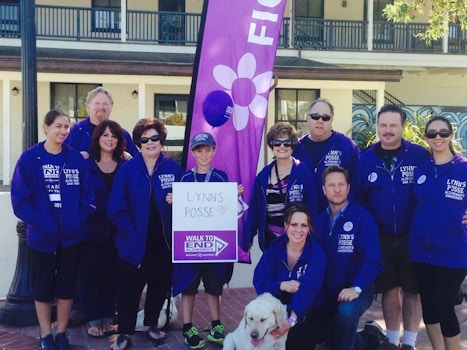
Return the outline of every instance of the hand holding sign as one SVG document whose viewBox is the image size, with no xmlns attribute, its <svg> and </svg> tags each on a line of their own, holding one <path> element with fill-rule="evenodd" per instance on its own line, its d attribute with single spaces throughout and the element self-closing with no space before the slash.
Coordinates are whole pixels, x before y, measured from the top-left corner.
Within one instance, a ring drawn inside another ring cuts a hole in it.
<svg viewBox="0 0 467 350">
<path fill-rule="evenodd" d="M 237 262 L 237 197 L 238 189 L 236 183 L 218 183 L 214 182 L 200 183 L 174 183 L 173 188 L 173 262 L 191 262 L 195 261 L 202 262 Z"/>
</svg>

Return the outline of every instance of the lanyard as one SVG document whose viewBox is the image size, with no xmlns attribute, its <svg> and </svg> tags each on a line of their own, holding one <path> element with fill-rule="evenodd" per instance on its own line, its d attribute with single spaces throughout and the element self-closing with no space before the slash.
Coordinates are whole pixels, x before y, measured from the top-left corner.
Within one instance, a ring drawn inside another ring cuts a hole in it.
<svg viewBox="0 0 467 350">
<path fill-rule="evenodd" d="M 213 170 L 212 166 L 207 172 L 206 175 L 204 182 L 209 182 L 210 180 L 211 175 Z M 194 178 L 195 182 L 199 182 L 197 180 L 197 167 L 193 167 L 191 170 L 194 174 Z"/>
<path fill-rule="evenodd" d="M 277 163 L 274 165 L 276 177 L 277 179 L 280 192 L 281 196 L 283 193 L 282 180 L 280 179 L 278 170 Z"/>
</svg>

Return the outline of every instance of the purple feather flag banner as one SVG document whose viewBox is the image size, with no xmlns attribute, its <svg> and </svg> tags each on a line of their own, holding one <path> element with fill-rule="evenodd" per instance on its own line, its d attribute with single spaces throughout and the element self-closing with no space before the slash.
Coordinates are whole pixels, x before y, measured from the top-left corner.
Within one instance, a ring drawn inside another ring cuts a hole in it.
<svg viewBox="0 0 467 350">
<path fill-rule="evenodd" d="M 241 238 L 243 222 L 248 212 L 248 206 L 252 193 L 267 111 L 269 93 L 272 79 L 277 47 L 281 29 L 286 0 L 205 0 L 204 13 L 204 27 L 202 38 L 198 38 L 197 66 L 195 65 L 192 87 L 191 110 L 191 120 L 187 123 L 190 133 L 188 139 L 200 132 L 210 132 L 216 140 L 216 155 L 213 162 L 213 166 L 227 173 L 229 180 L 243 185 L 245 190 L 238 203 L 238 233 Z M 239 262 L 250 262 L 249 254 L 239 249 Z M 187 157 L 187 170 L 197 164 L 189 151 Z"/>
</svg>

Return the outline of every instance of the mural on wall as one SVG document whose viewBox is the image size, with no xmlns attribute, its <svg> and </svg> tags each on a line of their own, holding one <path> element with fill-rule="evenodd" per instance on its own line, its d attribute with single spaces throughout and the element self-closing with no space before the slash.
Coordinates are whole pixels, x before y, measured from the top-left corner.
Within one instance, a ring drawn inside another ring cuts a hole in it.
<svg viewBox="0 0 467 350">
<path fill-rule="evenodd" d="M 443 111 L 441 107 L 437 106 L 402 106 L 407 115 L 407 121 L 414 124 L 414 126 L 424 127 L 425 122 L 431 115 L 440 115 L 449 118 L 455 129 L 455 139 L 459 145 L 464 156 L 467 156 L 467 112 L 455 112 Z M 356 104 L 353 106 L 352 121 L 352 137 L 362 150 L 366 147 L 368 141 L 375 136 L 376 118 L 377 111 L 375 105 L 368 105 Z"/>
</svg>

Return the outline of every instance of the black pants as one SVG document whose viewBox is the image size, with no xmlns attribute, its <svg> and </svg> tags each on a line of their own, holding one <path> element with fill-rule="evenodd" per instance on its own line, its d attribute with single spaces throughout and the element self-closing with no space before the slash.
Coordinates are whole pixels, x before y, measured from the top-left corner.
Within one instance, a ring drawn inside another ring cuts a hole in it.
<svg viewBox="0 0 467 350">
<path fill-rule="evenodd" d="M 309 310 L 306 314 L 304 321 L 291 328 L 288 334 L 286 345 L 286 349 L 291 350 L 307 350 L 314 349 L 316 345 L 324 342 L 330 337 L 328 325 L 333 322 L 332 321 L 331 313 L 324 310 Z"/>
<path fill-rule="evenodd" d="M 80 270 L 78 281 L 78 295 L 80 302 L 80 308 L 87 322 L 100 319 L 111 320 L 115 314 L 119 279 L 118 270 L 118 264 L 119 260 L 117 251 L 113 240 L 105 241 L 87 241 L 83 242 Z"/>
<path fill-rule="evenodd" d="M 444 337 L 452 337 L 460 334 L 460 328 L 454 307 L 457 293 L 467 273 L 467 269 L 459 269 L 420 263 L 414 263 L 414 267 L 419 286 L 423 315 L 424 324 L 440 324 L 441 330 Z"/>
<path fill-rule="evenodd" d="M 121 259 L 119 260 L 120 276 L 120 280 L 117 304 L 118 313 L 119 333 L 130 334 L 134 334 L 138 309 L 143 288 L 147 283 L 147 289 L 144 310 L 145 313 L 144 326 L 157 326 L 158 318 L 164 302 L 167 296 L 170 292 L 172 277 L 172 264 L 170 251 L 165 247 L 161 247 L 155 252 L 151 252 L 152 255 L 150 259 L 145 259 L 143 263 L 140 267 L 135 266 Z"/>
</svg>

